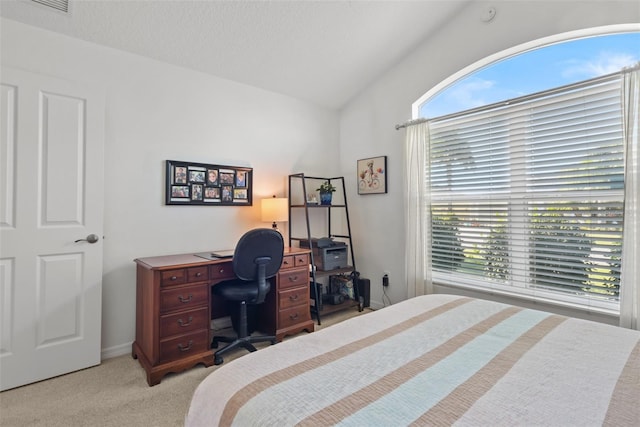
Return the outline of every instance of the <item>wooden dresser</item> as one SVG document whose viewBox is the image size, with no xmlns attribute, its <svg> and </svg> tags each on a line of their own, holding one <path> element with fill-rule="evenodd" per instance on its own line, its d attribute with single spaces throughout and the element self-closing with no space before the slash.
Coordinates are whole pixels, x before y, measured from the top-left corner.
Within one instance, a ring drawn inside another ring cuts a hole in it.
<svg viewBox="0 0 640 427">
<path fill-rule="evenodd" d="M 157 385 L 168 372 L 180 372 L 201 363 L 210 367 L 214 361 L 211 342 L 210 319 L 228 315 L 222 302 L 212 298 L 211 286 L 234 277 L 231 259 L 208 260 L 193 254 L 184 254 L 136 259 L 137 269 L 136 314 L 136 338 L 132 346 L 132 357 L 137 358 L 146 372 L 148 385 Z M 261 332 L 276 336 L 278 342 L 285 336 L 303 331 L 313 332 L 314 324 L 310 315 L 309 288 L 309 251 L 305 249 L 285 248 L 283 263 L 264 304 L 258 306 L 259 328 Z"/>
</svg>

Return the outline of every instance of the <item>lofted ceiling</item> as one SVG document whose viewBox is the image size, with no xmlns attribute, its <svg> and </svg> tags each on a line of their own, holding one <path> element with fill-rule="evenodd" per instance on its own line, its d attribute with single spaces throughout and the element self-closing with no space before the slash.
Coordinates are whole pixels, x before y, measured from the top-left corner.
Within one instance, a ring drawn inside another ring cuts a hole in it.
<svg viewBox="0 0 640 427">
<path fill-rule="evenodd" d="M 401 59 L 466 6 L 472 0 L 372 1 L 323 1 L 299 0 L 295 1 L 191 0 L 69 0 L 69 13 L 61 12 L 29 0 L 0 0 L 0 15 L 6 18 L 94 43 L 129 52 L 308 101 L 327 107 L 338 109 Z M 37 0 L 42 2 L 63 3 L 67 0 Z"/>
</svg>

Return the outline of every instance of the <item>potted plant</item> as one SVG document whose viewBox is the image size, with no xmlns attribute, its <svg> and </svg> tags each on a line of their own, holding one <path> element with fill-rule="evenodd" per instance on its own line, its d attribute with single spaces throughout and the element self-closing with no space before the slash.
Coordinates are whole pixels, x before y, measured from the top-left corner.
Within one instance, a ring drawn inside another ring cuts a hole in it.
<svg viewBox="0 0 640 427">
<path fill-rule="evenodd" d="M 331 184 L 329 180 L 328 180 L 323 183 L 315 190 L 320 192 L 320 201 L 321 205 L 330 205 L 332 198 L 332 193 L 336 191 L 336 187 Z"/>
</svg>

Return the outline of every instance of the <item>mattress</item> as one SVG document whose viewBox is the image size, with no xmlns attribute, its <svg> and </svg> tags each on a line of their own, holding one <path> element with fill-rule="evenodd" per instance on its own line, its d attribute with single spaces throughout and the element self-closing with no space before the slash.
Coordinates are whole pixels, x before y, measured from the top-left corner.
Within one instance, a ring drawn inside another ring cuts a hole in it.
<svg viewBox="0 0 640 427">
<path fill-rule="evenodd" d="M 430 295 L 417 297 L 348 320 L 314 333 L 297 337 L 243 356 L 214 370 L 195 390 L 185 421 L 186 426 L 238 425 L 311 426 L 340 425 L 350 426 L 459 425 L 638 426 L 640 418 L 640 332 L 484 300 L 448 295 Z"/>
</svg>

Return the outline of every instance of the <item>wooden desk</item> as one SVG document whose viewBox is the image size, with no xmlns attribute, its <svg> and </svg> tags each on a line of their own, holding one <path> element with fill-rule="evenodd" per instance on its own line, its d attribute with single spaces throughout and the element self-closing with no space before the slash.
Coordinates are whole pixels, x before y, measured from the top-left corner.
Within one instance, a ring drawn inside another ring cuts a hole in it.
<svg viewBox="0 0 640 427">
<path fill-rule="evenodd" d="M 213 351 L 210 347 L 211 338 L 210 319 L 227 316 L 226 306 L 219 300 L 212 297 L 211 286 L 234 277 L 231 258 L 209 260 L 193 254 L 183 254 L 135 259 L 137 270 L 136 307 L 136 337 L 132 347 L 132 356 L 138 359 L 147 374 L 147 381 L 150 386 L 158 384 L 167 373 L 184 371 L 200 363 L 210 367 L 214 362 Z M 309 286 L 309 249 L 285 248 L 283 262 L 264 304 L 258 305 L 257 324 L 260 331 L 269 335 L 275 335 L 278 342 L 288 335 L 303 331 L 314 332 L 314 323 L 310 317 Z"/>
</svg>

